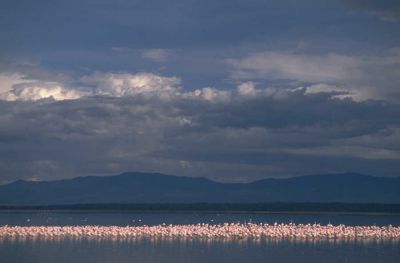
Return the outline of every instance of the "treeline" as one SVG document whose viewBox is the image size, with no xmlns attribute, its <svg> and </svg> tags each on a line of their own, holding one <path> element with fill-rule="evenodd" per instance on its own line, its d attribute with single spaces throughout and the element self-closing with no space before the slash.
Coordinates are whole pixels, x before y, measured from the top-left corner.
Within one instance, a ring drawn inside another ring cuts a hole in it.
<svg viewBox="0 0 400 263">
<path fill-rule="evenodd" d="M 177 212 L 181 211 L 192 212 L 271 212 L 305 213 L 309 212 L 314 213 L 381 213 L 400 214 L 400 204 L 382 204 L 378 203 L 374 204 L 348 203 L 189 203 L 152 203 L 150 204 L 80 204 L 27 206 L 0 206 L 0 210 L 9 210 L 13 211 L 20 210 L 74 210 L 78 211 L 82 210 L 89 211 L 128 211 L 167 212 Z"/>
</svg>

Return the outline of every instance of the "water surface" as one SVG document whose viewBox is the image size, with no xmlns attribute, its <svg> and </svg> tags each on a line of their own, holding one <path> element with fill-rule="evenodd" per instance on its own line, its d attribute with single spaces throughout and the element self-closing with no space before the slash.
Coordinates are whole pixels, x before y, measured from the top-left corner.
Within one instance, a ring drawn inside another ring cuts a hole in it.
<svg viewBox="0 0 400 263">
<path fill-rule="evenodd" d="M 352 215 L 330 214 L 272 214 L 250 213 L 150 213 L 128 212 L 42 212 L 38 211 L 28 212 L 3 212 L 0 212 L 0 225 L 17 225 L 24 226 L 47 225 L 58 225 L 62 226 L 69 225 L 116 225 L 120 226 L 133 225 L 156 225 L 164 223 L 169 224 L 186 224 L 207 223 L 214 224 L 230 222 L 237 222 L 244 223 L 248 222 L 261 223 L 307 223 L 361 225 L 372 225 L 383 226 L 387 225 L 400 226 L 400 215 Z"/>
<path fill-rule="evenodd" d="M 248 240 L 148 239 L 88 239 L 84 238 L 76 239 L 67 238 L 62 239 L 0 239 L 0 257 L 2 263 L 21 262 L 58 262 L 63 263 L 114 262 L 118 263 L 133 262 L 144 262 L 148 263 L 157 262 L 174 263 L 227 262 L 231 263 L 256 262 L 267 262 L 271 263 L 282 262 L 290 263 L 295 262 L 353 262 L 358 263 L 381 262 L 400 262 L 400 245 L 398 240 L 374 240 L 330 241 L 326 240 L 312 241 L 276 240 L 272 239 Z M 0 217 L 0 225 L 117 225 L 121 226 L 130 225 L 182 224 L 201 223 L 205 222 L 214 224 L 227 222 L 286 223 L 308 223 L 360 225 L 400 225 L 400 216 L 332 215 L 254 214 L 183 213 L 116 213 L 92 212 L 88 213 L 76 212 L 27 212 L 11 213 L 1 212 Z"/>
<path fill-rule="evenodd" d="M 359 263 L 378 262 L 398 262 L 400 258 L 399 242 L 360 242 L 356 241 L 350 242 L 334 242 L 330 241 L 306 242 L 296 242 L 285 240 L 264 240 L 228 241 L 216 240 L 212 241 L 196 240 L 150 240 L 146 239 L 134 240 L 112 240 L 65 239 L 61 240 L 0 240 L 0 247 L 1 263 L 24 262 L 57 262 L 61 263 L 74 262 L 114 262 L 118 263 L 131 262 L 163 262 L 170 263 L 190 262 L 194 263 L 201 262 L 228 262 L 233 263 L 252 262 L 256 263 L 261 262 L 288 262 L 355 262 Z"/>
</svg>

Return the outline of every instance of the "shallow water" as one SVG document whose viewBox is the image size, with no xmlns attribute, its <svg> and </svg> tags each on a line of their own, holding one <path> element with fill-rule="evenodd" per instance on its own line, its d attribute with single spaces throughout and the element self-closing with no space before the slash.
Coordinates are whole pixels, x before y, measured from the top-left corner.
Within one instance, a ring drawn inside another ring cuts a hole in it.
<svg viewBox="0 0 400 263">
<path fill-rule="evenodd" d="M 139 225 L 156 225 L 164 223 L 169 224 L 186 224 L 209 223 L 213 224 L 226 223 L 234 223 L 238 222 L 243 223 L 251 222 L 256 223 L 294 223 L 298 224 L 303 223 L 337 224 L 356 225 L 372 225 L 383 226 L 387 225 L 400 226 L 400 215 L 349 215 L 327 214 L 274 214 L 228 213 L 148 213 L 126 212 L 36 212 L 0 212 L 0 225 L 15 225 L 24 226 L 47 225 L 57 225 L 61 226 L 70 225 L 112 225 L 123 226 L 130 225 L 134 226 Z"/>
<path fill-rule="evenodd" d="M 65 239 L 0 239 L 0 262 L 4 263 L 13 262 L 108 262 L 122 263 L 127 262 L 172 262 L 176 263 L 185 262 L 228 262 L 232 263 L 241 262 L 312 262 L 368 262 L 400 262 L 400 244 L 398 240 L 369 240 L 335 241 L 324 240 L 316 241 L 303 241 L 268 239 L 250 240 L 146 239 L 115 240 L 109 239 Z M 331 215 L 299 215 L 277 214 L 220 214 L 178 213 L 42 213 L 1 213 L 0 215 L 0 225 L 125 225 L 137 225 L 178 224 L 240 222 L 271 223 L 277 222 L 282 223 L 308 223 L 360 225 L 387 225 L 400 226 L 400 216 L 369 216 Z"/>
<path fill-rule="evenodd" d="M 116 262 L 120 263 L 129 262 L 172 262 L 176 263 L 190 262 L 194 263 L 201 262 L 228 262 L 232 263 L 241 262 L 284 262 L 288 263 L 293 262 L 358 262 L 362 263 L 375 262 L 397 262 L 400 258 L 400 251 L 398 242 L 332 242 L 327 241 L 315 242 L 294 242 L 286 240 L 236 241 L 212 241 L 190 240 L 150 240 L 146 239 L 117 241 L 110 240 L 65 239 L 61 240 L 0 240 L 0 247 L 1 263 L 18 262 L 58 262 L 62 263 L 73 262 Z"/>
</svg>

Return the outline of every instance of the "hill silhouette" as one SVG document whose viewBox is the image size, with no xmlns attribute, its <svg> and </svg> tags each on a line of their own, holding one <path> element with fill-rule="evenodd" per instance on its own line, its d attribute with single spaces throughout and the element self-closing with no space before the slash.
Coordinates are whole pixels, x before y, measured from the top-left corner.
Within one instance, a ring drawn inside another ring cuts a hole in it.
<svg viewBox="0 0 400 263">
<path fill-rule="evenodd" d="M 115 203 L 126 204 L 135 203 L 249 203 L 284 202 L 312 202 L 327 203 L 331 202 L 354 203 L 400 203 L 400 177 L 392 178 L 376 177 L 352 173 L 303 176 L 284 179 L 266 179 L 248 183 L 222 183 L 203 178 L 194 178 L 151 173 L 131 172 L 113 176 L 90 176 L 54 181 L 44 181 L 36 182 L 20 180 L 9 184 L 0 186 L 0 205 L 41 205 Z"/>
</svg>

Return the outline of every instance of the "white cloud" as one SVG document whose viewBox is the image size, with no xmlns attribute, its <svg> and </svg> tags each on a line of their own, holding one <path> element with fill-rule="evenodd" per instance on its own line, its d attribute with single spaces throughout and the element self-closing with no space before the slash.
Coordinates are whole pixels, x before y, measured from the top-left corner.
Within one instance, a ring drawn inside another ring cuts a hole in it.
<svg viewBox="0 0 400 263">
<path fill-rule="evenodd" d="M 336 93 L 334 92 L 341 93 L 346 92 L 346 90 L 342 88 L 335 85 L 331 85 L 325 84 L 321 83 L 323 84 L 316 84 L 306 87 L 306 89 L 305 94 L 309 94 L 324 93 Z"/>
<path fill-rule="evenodd" d="M 38 100 L 47 98 L 51 98 L 56 100 L 78 99 L 83 95 L 79 92 L 74 90 L 69 90 L 65 89 L 61 86 L 56 83 L 30 83 L 28 84 L 22 84 L 14 88 L 10 91 L 5 93 L 0 94 L 0 99 L 11 101 L 21 100 L 25 101 L 32 100 Z"/>
<path fill-rule="evenodd" d="M 0 94 L 7 92 L 12 89 L 13 85 L 20 83 L 23 81 L 22 76 L 19 74 L 16 73 L 12 74 L 0 74 Z"/>
<path fill-rule="evenodd" d="M 84 76 L 74 81 L 64 82 L 29 79 L 20 73 L 6 74 L 0 74 L 0 100 L 38 100 L 51 97 L 55 100 L 76 99 L 87 96 L 132 97 L 139 96 L 147 98 L 155 98 L 163 100 L 178 100 L 183 99 L 202 100 L 215 103 L 222 103 L 237 99 L 250 99 L 256 97 L 268 97 L 275 100 L 284 100 L 292 92 L 304 91 L 305 96 L 320 93 L 329 93 L 332 98 L 341 99 L 350 98 L 356 101 L 366 100 L 370 98 L 379 98 L 378 93 L 391 90 L 386 88 L 388 82 L 398 89 L 396 72 L 400 74 L 400 69 L 392 66 L 400 63 L 400 54 L 399 49 L 386 50 L 385 57 L 380 58 L 372 56 L 359 59 L 336 55 L 318 56 L 312 56 L 284 53 L 263 53 L 259 56 L 253 55 L 241 60 L 231 60 L 230 63 L 236 67 L 235 77 L 240 78 L 247 74 L 250 78 L 286 78 L 290 81 L 295 80 L 301 83 L 293 87 L 293 82 L 272 87 L 257 88 L 254 81 L 246 81 L 239 84 L 235 90 L 225 90 L 212 87 L 205 87 L 190 91 L 185 91 L 181 86 L 181 80 L 176 77 L 163 76 L 145 72 L 136 74 L 124 73 L 99 72 Z M 357 82 L 357 72 L 361 72 L 356 65 L 362 65 L 363 69 L 367 68 L 371 71 L 377 68 L 382 69 L 374 75 L 384 74 L 380 79 L 382 89 L 376 88 L 372 80 L 369 86 Z M 67 83 L 76 83 L 72 87 Z M 352 71 L 353 65 L 356 69 Z M 328 80 L 332 80 L 331 84 Z"/>
<path fill-rule="evenodd" d="M 289 83 L 294 81 L 311 85 L 317 84 L 331 87 L 335 86 L 340 88 L 335 90 L 345 91 L 353 95 L 353 99 L 357 97 L 361 99 L 374 98 L 396 100 L 400 98 L 399 88 L 400 80 L 400 54 L 399 49 L 394 48 L 378 54 L 353 56 L 332 53 L 324 54 L 313 54 L 277 51 L 272 51 L 252 53 L 245 57 L 240 59 L 228 59 L 227 63 L 233 67 L 231 77 L 235 79 L 246 80 L 262 79 L 273 80 L 287 80 Z M 308 92 L 316 92 L 319 87 L 309 87 Z"/>
<path fill-rule="evenodd" d="M 162 98 L 168 98 L 176 94 L 180 89 L 180 79 L 175 77 L 165 77 L 149 73 L 127 74 L 129 73 L 98 73 L 88 76 L 86 76 L 81 79 L 84 84 L 91 85 L 94 87 L 94 94 L 99 95 L 118 97 L 141 95 L 148 96 L 158 96 Z"/>
<path fill-rule="evenodd" d="M 232 93 L 228 91 L 221 90 L 211 87 L 207 87 L 200 89 L 196 89 L 195 91 L 191 92 L 186 92 L 181 94 L 183 98 L 198 99 L 207 101 L 212 102 L 226 102 L 230 100 L 232 95 Z"/>
<path fill-rule="evenodd" d="M 255 85 L 254 83 L 250 81 L 251 82 L 246 82 L 239 85 L 237 88 L 238 93 L 243 96 L 255 96 L 257 94 L 257 90 L 255 89 Z"/>
<path fill-rule="evenodd" d="M 62 86 L 62 84 L 55 82 L 50 82 L 27 79 L 24 76 L 17 73 L 7 75 L 0 75 L 0 100 L 14 101 L 23 100 L 21 101 L 37 100 L 49 98 L 56 100 L 77 99 L 83 96 L 83 93 L 73 89 L 67 89 Z"/>
<path fill-rule="evenodd" d="M 305 92 L 306 95 L 311 94 L 326 93 L 330 93 L 332 94 L 332 98 L 343 99 L 350 98 L 356 101 L 361 101 L 369 99 L 369 96 L 368 96 L 364 93 L 357 92 L 356 90 L 351 91 L 346 89 L 343 87 L 335 85 L 331 85 L 323 83 L 317 83 L 319 84 L 314 84 L 306 87 L 304 88 Z M 298 89 L 303 89 L 303 87 L 302 87 Z"/>
</svg>

